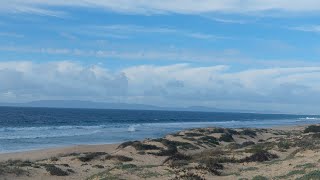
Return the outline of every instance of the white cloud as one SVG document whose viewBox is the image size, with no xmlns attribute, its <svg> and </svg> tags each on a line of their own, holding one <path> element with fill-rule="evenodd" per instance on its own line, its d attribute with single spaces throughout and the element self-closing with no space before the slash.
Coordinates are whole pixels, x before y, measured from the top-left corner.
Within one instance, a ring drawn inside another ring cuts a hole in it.
<svg viewBox="0 0 320 180">
<path fill-rule="evenodd" d="M 198 105 L 213 104 L 218 105 L 230 103 L 238 104 L 238 109 L 245 109 L 251 104 L 257 104 L 276 107 L 285 104 L 298 105 L 319 105 L 320 99 L 320 67 L 273 68 L 267 69 L 251 69 L 233 72 L 231 67 L 222 65 L 218 66 L 200 67 L 196 67 L 186 64 L 179 64 L 164 66 L 154 66 L 148 65 L 134 66 L 112 72 L 106 67 L 99 65 L 84 65 L 67 61 L 59 62 L 35 63 L 24 61 L 26 62 L 0 62 L 0 101 L 13 101 L 45 99 L 62 99 L 97 100 L 101 101 L 120 100 L 126 102 L 152 103 L 158 105 L 168 105 L 181 106 L 181 102 L 185 105 Z"/>
<path fill-rule="evenodd" d="M 24 12 L 28 11 L 34 13 L 46 14 L 50 15 L 51 14 L 55 15 L 55 13 L 46 8 L 52 6 L 70 6 L 87 7 L 102 8 L 118 12 L 129 13 L 142 13 L 146 14 L 155 13 L 171 13 L 194 14 L 213 12 L 234 13 L 246 13 L 255 12 L 272 11 L 276 10 L 286 12 L 315 12 L 320 10 L 320 2 L 317 0 L 307 0 L 303 1 L 297 0 L 270 0 L 266 1 L 256 0 L 223 0 L 225 1 L 217 0 L 152 0 L 154 1 L 146 0 L 80 0 L 70 0 L 66 1 L 62 0 L 30 0 L 26 1 L 22 0 L 2 0 L 0 3 L 0 10 L 10 12 Z"/>
<path fill-rule="evenodd" d="M 25 35 L 10 32 L 0 32 L 0 36 L 14 38 L 23 38 L 24 36 Z"/>
<path fill-rule="evenodd" d="M 143 34 L 147 33 L 168 34 L 173 34 L 176 36 L 183 36 L 191 38 L 204 40 L 204 39 L 208 40 L 223 39 L 229 39 L 232 37 L 228 37 L 211 34 L 200 32 L 195 32 L 184 30 L 167 27 L 152 27 L 142 26 L 127 24 L 116 24 L 116 25 L 94 26 L 77 27 L 76 29 L 72 28 L 71 31 L 79 34 L 83 34 L 104 37 L 110 37 L 122 39 L 136 36 L 137 33 Z"/>
<path fill-rule="evenodd" d="M 320 31 L 320 25 L 311 25 L 307 26 L 303 26 L 291 27 L 288 29 L 294 30 L 308 32 L 312 32 L 319 33 Z"/>
<path fill-rule="evenodd" d="M 117 50 L 111 49 L 100 49 L 96 50 L 86 49 L 79 49 L 57 48 L 37 48 L 33 47 L 13 46 L 0 46 L 0 51 L 10 52 L 25 53 L 47 54 L 52 55 L 65 55 L 87 57 L 108 58 L 112 58 L 130 60 L 172 60 L 176 61 L 197 62 L 201 61 L 210 62 L 214 62 L 239 61 L 239 52 L 233 49 L 229 49 L 218 51 L 211 50 L 210 52 L 200 51 L 190 51 L 190 49 L 182 49 L 158 48 L 154 47 L 151 49 L 144 50 L 144 49 L 129 48 L 122 50 L 125 48 L 118 48 Z"/>
<path fill-rule="evenodd" d="M 119 72 L 120 73 L 112 73 L 105 69 L 95 65 L 89 66 L 85 66 L 75 63 L 64 61 L 66 62 L 60 62 L 40 63 L 40 64 L 28 62 L 0 62 L 0 93 L 7 97 L 9 93 L 11 96 L 19 98 L 23 97 L 44 98 L 70 98 L 99 97 L 108 97 L 125 95 L 127 90 L 127 80 L 125 76 Z"/>
</svg>

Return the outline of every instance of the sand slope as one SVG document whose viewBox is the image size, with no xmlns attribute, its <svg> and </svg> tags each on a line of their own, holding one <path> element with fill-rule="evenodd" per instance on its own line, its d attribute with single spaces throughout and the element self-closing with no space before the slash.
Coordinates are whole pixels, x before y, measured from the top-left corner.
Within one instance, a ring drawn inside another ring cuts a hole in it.
<svg viewBox="0 0 320 180">
<path fill-rule="evenodd" d="M 236 129 L 214 128 L 191 129 L 168 135 L 163 138 L 129 142 L 118 145 L 77 146 L 66 148 L 44 150 L 21 153 L 4 154 L 0 155 L 0 179 L 28 179 L 32 180 L 43 179 L 87 179 L 91 180 L 108 179 L 191 179 L 199 180 L 204 179 L 299 179 L 320 179 L 319 163 L 320 155 L 320 127 L 316 126 L 309 127 L 299 127 L 264 129 Z"/>
</svg>

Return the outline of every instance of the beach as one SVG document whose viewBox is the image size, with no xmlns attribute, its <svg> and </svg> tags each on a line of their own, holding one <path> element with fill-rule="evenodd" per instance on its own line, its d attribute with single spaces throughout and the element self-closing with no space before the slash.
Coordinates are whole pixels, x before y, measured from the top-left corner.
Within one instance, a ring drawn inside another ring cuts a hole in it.
<svg viewBox="0 0 320 180">
<path fill-rule="evenodd" d="M 227 128 L 213 127 L 188 129 L 166 135 L 162 138 L 150 139 L 139 141 L 129 141 L 119 144 L 97 145 L 80 145 L 68 147 L 39 150 L 25 152 L 0 154 L 0 179 L 101 179 L 226 179 L 293 179 L 313 177 L 320 177 L 319 165 L 320 153 L 320 126 L 312 125 L 300 125 L 298 126 L 267 128 Z"/>
</svg>

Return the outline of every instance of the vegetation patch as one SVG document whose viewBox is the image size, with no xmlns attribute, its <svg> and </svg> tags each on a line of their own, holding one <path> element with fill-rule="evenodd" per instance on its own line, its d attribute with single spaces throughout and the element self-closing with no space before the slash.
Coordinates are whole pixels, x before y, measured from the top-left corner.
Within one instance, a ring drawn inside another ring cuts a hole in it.
<svg viewBox="0 0 320 180">
<path fill-rule="evenodd" d="M 125 170 L 130 169 L 137 168 L 137 165 L 133 164 L 121 164 L 123 165 L 119 166 L 120 168 Z"/>
<path fill-rule="evenodd" d="M 118 148 L 118 149 L 122 148 L 121 149 L 126 147 L 131 146 L 135 148 L 137 150 L 157 150 L 161 149 L 161 148 L 154 145 L 144 144 L 139 141 L 127 141 L 129 142 L 125 142 L 119 145 Z"/>
<path fill-rule="evenodd" d="M 259 169 L 256 167 L 248 167 L 246 168 L 240 168 L 239 171 L 242 172 L 251 171 L 255 171 Z"/>
<path fill-rule="evenodd" d="M 264 150 L 257 152 L 248 157 L 246 157 L 240 160 L 241 163 L 246 162 L 259 162 L 270 161 L 270 160 L 278 158 L 278 155 L 270 153 L 267 151 Z"/>
<path fill-rule="evenodd" d="M 234 141 L 234 140 L 231 134 L 227 133 L 224 134 L 223 133 L 219 139 L 219 141 L 230 142 Z"/>
<path fill-rule="evenodd" d="M 133 158 L 121 155 L 109 155 L 105 157 L 105 160 L 116 160 L 122 162 L 129 162 L 133 160 Z"/>
<path fill-rule="evenodd" d="M 238 131 L 231 129 L 227 129 L 227 132 L 232 135 L 239 135 L 240 133 Z"/>
<path fill-rule="evenodd" d="M 290 148 L 291 144 L 291 142 L 287 140 L 281 139 L 283 140 L 280 140 L 278 144 L 277 143 L 278 148 L 282 149 L 286 149 L 285 150 Z"/>
<path fill-rule="evenodd" d="M 320 179 L 320 170 L 314 170 L 316 171 L 312 171 L 306 174 L 299 178 L 296 179 L 298 180 L 316 180 Z"/>
<path fill-rule="evenodd" d="M 269 150 L 273 148 L 275 145 L 275 143 L 271 142 L 266 142 L 264 143 L 260 143 L 252 146 L 250 149 L 246 149 L 245 152 L 250 153 L 255 153 L 260 152 L 265 150 Z"/>
<path fill-rule="evenodd" d="M 104 152 L 91 152 L 87 153 L 84 153 L 84 155 L 77 158 L 81 161 L 84 162 L 88 162 L 99 157 L 103 155 L 104 155 L 108 154 Z"/>
<path fill-rule="evenodd" d="M 314 168 L 317 166 L 313 163 L 308 163 L 304 164 L 295 166 L 295 168 L 302 168 L 305 169 Z"/>
<path fill-rule="evenodd" d="M 200 148 L 192 144 L 187 142 L 172 141 L 162 138 L 158 138 L 160 139 L 154 139 L 155 142 L 159 142 L 166 146 L 166 149 L 162 149 L 158 152 L 154 153 L 150 153 L 148 154 L 153 154 L 159 156 L 171 156 L 178 152 L 178 148 L 185 150 L 191 149 L 192 150 L 198 149 Z"/>
<path fill-rule="evenodd" d="M 205 180 L 205 179 L 198 175 L 190 172 L 188 172 L 188 173 L 175 178 L 173 179 L 175 180 L 179 180 L 177 179 L 182 180 Z"/>
<path fill-rule="evenodd" d="M 316 132 L 320 132 L 320 126 L 316 125 L 312 125 L 308 126 L 306 129 L 305 127 L 304 133 Z"/>
<path fill-rule="evenodd" d="M 291 171 L 287 174 L 282 176 L 278 176 L 273 179 L 286 179 L 292 176 L 296 175 L 305 174 L 306 173 L 305 170 L 294 170 L 292 171 Z"/>
<path fill-rule="evenodd" d="M 95 168 L 102 169 L 105 167 L 102 165 L 95 165 L 91 167 Z"/>
<path fill-rule="evenodd" d="M 17 176 L 19 176 L 23 175 L 27 173 L 28 172 L 18 167 L 11 167 L 0 165 L 0 178 L 2 174 L 3 175 L 8 174 L 13 174 Z"/>
<path fill-rule="evenodd" d="M 253 176 L 252 180 L 268 180 L 268 178 L 264 176 L 259 175 L 254 177 Z"/>
<path fill-rule="evenodd" d="M 161 175 L 162 174 L 157 173 L 159 172 L 155 172 L 147 170 L 145 171 L 143 171 L 139 173 L 138 174 L 139 177 L 146 179 L 154 177 L 157 177 Z"/>
<path fill-rule="evenodd" d="M 125 180 L 121 178 L 120 179 L 119 175 L 115 175 L 111 174 L 109 170 L 93 175 L 86 180 Z"/>
<path fill-rule="evenodd" d="M 246 141 L 241 144 L 241 148 L 247 147 L 253 145 L 255 145 L 255 142 L 251 141 Z"/>
<path fill-rule="evenodd" d="M 225 129 L 223 128 L 216 128 L 211 131 L 209 132 L 212 133 L 225 133 Z"/>
<path fill-rule="evenodd" d="M 32 162 L 27 160 L 28 161 L 16 160 L 9 160 L 5 162 L 4 165 L 7 166 L 11 166 L 26 167 L 30 167 L 34 164 Z"/>
<path fill-rule="evenodd" d="M 191 132 L 186 132 L 185 135 L 189 137 L 196 137 L 204 135 L 203 134 Z"/>
<path fill-rule="evenodd" d="M 163 163 L 170 163 L 168 164 L 172 167 L 179 167 L 189 164 L 189 162 L 191 159 L 191 157 L 181 153 L 177 153 L 167 158 Z"/>
<path fill-rule="evenodd" d="M 206 136 L 199 138 L 198 141 L 200 143 L 206 144 L 210 146 L 212 146 L 219 145 L 219 144 L 218 140 L 214 137 L 210 136 Z"/>
<path fill-rule="evenodd" d="M 245 129 L 241 131 L 240 134 L 243 135 L 248 136 L 253 138 L 253 137 L 257 136 L 257 135 L 256 131 L 249 129 Z"/>
<path fill-rule="evenodd" d="M 320 133 L 314 133 L 316 134 L 312 134 L 312 138 L 316 139 L 320 139 Z"/>
<path fill-rule="evenodd" d="M 45 167 L 46 171 L 50 173 L 50 175 L 55 176 L 67 176 L 70 174 L 66 172 L 52 164 L 49 164 L 45 165 Z"/>
</svg>

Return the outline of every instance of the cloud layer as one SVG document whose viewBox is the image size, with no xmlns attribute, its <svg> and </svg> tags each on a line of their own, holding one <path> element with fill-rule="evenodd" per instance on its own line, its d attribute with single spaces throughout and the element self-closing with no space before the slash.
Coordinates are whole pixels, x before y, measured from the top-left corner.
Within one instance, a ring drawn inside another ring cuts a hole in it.
<svg viewBox="0 0 320 180">
<path fill-rule="evenodd" d="M 0 10 L 14 12 L 26 12 L 53 15 L 59 15 L 58 12 L 49 9 L 46 7 L 66 6 L 87 7 L 102 8 L 118 12 L 129 13 L 143 13 L 147 14 L 162 13 L 171 13 L 194 14 L 213 12 L 234 13 L 244 13 L 279 10 L 277 11 L 302 12 L 314 12 L 320 10 L 320 2 L 316 0 L 307 0 L 303 1 L 293 0 L 270 0 L 266 1 L 254 0 L 226 0 L 222 1 L 218 0 L 156 0 L 152 1 L 148 0 L 103 0 L 105 1 L 97 0 L 70 0 L 66 1 L 60 0 L 30 0 L 26 1 L 22 0 L 4 0 L 0 2 Z"/>
<path fill-rule="evenodd" d="M 233 72 L 232 68 L 224 65 L 207 67 L 196 67 L 185 64 L 177 64 L 165 66 L 154 66 L 146 65 L 134 66 L 127 68 L 112 72 L 106 67 L 99 65 L 84 65 L 72 62 L 63 61 L 63 62 L 38 63 L 26 62 L 0 62 L 0 101 L 5 101 L 18 102 L 22 100 L 56 99 L 86 99 L 102 101 L 111 101 L 136 102 L 150 104 L 166 105 L 168 104 L 176 106 L 193 105 L 216 105 L 239 102 L 244 105 L 253 103 L 264 104 L 298 104 L 317 105 L 320 99 L 320 67 L 275 68 L 271 69 L 253 69 Z"/>
</svg>

